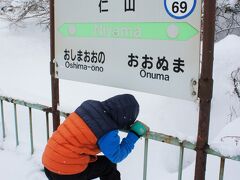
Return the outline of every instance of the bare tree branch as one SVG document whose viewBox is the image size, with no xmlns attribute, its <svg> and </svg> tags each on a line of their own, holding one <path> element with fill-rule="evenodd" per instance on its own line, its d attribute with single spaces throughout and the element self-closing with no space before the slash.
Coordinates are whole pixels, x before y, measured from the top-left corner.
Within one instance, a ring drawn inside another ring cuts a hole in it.
<svg viewBox="0 0 240 180">
<path fill-rule="evenodd" d="M 237 96 L 239 99 L 240 101 L 240 68 L 238 68 L 238 69 L 232 72 L 231 75 L 232 81 L 233 79 L 234 92 Z"/>
</svg>

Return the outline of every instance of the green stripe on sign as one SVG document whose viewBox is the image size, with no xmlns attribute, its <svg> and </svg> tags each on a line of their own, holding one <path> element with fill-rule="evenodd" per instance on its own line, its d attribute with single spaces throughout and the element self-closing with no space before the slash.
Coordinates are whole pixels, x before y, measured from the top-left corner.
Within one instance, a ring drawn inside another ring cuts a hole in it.
<svg viewBox="0 0 240 180">
<path fill-rule="evenodd" d="M 61 26 L 58 30 L 62 35 L 64 37 L 68 37 L 91 38 L 101 38 L 124 39 L 138 39 L 159 40 L 166 40 L 185 41 L 190 39 L 200 32 L 188 23 L 184 22 L 173 23 L 171 22 L 115 22 L 105 23 L 66 23 Z"/>
</svg>

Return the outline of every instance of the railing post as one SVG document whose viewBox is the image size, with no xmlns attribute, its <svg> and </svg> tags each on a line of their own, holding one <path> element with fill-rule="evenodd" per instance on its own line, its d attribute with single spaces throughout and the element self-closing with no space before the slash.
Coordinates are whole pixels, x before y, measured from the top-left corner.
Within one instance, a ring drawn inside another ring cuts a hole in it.
<svg viewBox="0 0 240 180">
<path fill-rule="evenodd" d="M 30 131 L 30 136 L 31 150 L 31 156 L 34 152 L 33 137 L 33 133 L 32 118 L 32 110 L 33 109 L 29 108 L 29 117 Z"/>
<path fill-rule="evenodd" d="M 144 150 L 144 160 L 143 175 L 143 180 L 146 180 L 147 178 L 147 168 L 148 154 L 148 141 L 149 141 L 147 137 L 145 137 Z"/>
<path fill-rule="evenodd" d="M 225 158 L 221 158 L 220 167 L 219 176 L 219 180 L 223 180 L 224 174 L 225 160 Z"/>
<path fill-rule="evenodd" d="M 6 136 L 5 127 L 4 114 L 3 104 L 3 100 L 0 101 L 1 103 L 0 102 L 1 106 L 1 112 L 2 126 L 2 136 L 4 140 Z"/>
<path fill-rule="evenodd" d="M 50 113 L 46 112 L 46 124 L 47 138 L 47 142 L 49 139 L 49 114 Z"/>
<path fill-rule="evenodd" d="M 215 22 L 216 0 L 204 0 L 204 8 L 203 41 L 203 50 L 202 54 L 203 54 L 202 60 L 201 77 L 199 83 L 199 95 L 200 100 L 198 132 L 196 150 L 197 152 L 195 170 L 195 180 L 205 180 L 205 172 L 206 168 L 207 154 L 205 151 L 208 146 L 209 127 L 210 119 L 210 114 L 212 94 L 213 85 L 212 74 L 213 69 L 214 49 Z"/>
<path fill-rule="evenodd" d="M 178 180 L 182 180 L 182 176 L 183 164 L 184 148 L 182 144 L 181 143 L 180 148 L 179 160 L 178 175 Z"/>
<path fill-rule="evenodd" d="M 16 146 L 20 145 L 19 144 L 18 130 L 17 116 L 17 108 L 15 102 L 14 104 L 14 110 L 15 124 L 15 130 L 16 142 Z"/>
</svg>

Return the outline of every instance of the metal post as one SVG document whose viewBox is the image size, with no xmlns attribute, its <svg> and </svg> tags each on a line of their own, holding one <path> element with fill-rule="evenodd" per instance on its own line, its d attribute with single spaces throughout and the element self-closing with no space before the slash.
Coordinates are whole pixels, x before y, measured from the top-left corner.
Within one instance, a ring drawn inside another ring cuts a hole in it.
<svg viewBox="0 0 240 180">
<path fill-rule="evenodd" d="M 19 144 L 18 130 L 18 126 L 17 117 L 17 108 L 15 102 L 14 105 L 14 110 L 15 124 L 15 130 L 16 142 L 16 146 L 20 145 Z"/>
<path fill-rule="evenodd" d="M 184 148 L 181 143 L 180 149 L 179 160 L 178 175 L 178 180 L 182 180 L 182 176 L 183 166 L 183 160 L 184 152 Z"/>
<path fill-rule="evenodd" d="M 200 103 L 198 131 L 196 150 L 197 152 L 195 170 L 195 180 L 205 180 L 205 175 L 207 156 L 205 150 L 208 146 L 209 127 L 210 117 L 211 102 L 212 96 L 213 82 L 212 77 L 214 53 L 214 45 L 215 23 L 216 0 L 204 0 L 204 8 L 203 41 L 203 53 L 202 51 L 203 56 L 202 61 L 201 76 L 199 84 L 199 93 Z"/>
<path fill-rule="evenodd" d="M 148 153 L 148 141 L 149 141 L 147 137 L 145 137 L 144 152 L 144 160 L 143 175 L 143 180 L 146 180 L 147 178 L 147 167 Z"/>
<path fill-rule="evenodd" d="M 49 118 L 48 114 L 50 113 L 46 112 L 46 124 L 47 138 L 47 142 L 49 139 L 49 135 L 50 137 L 49 132 Z"/>
<path fill-rule="evenodd" d="M 1 103 L 1 111 L 2 125 L 2 134 L 4 140 L 6 136 L 5 127 L 4 114 L 3 104 L 3 101 L 2 99 L 0 105 Z"/>
<path fill-rule="evenodd" d="M 32 117 L 32 110 L 33 109 L 29 108 L 29 118 L 30 132 L 30 136 L 31 150 L 31 156 L 34 152 L 33 137 L 33 132 Z"/>
<path fill-rule="evenodd" d="M 50 67 L 51 80 L 52 98 L 52 108 L 53 126 L 53 130 L 56 130 L 60 123 L 60 113 L 58 109 L 59 101 L 59 81 L 55 76 L 55 61 L 54 63 L 55 55 L 55 31 L 54 12 L 54 0 L 50 0 L 50 52 L 51 56 Z"/>
<path fill-rule="evenodd" d="M 224 174 L 225 160 L 225 158 L 221 158 L 220 165 L 219 179 L 219 180 L 223 180 Z"/>
</svg>

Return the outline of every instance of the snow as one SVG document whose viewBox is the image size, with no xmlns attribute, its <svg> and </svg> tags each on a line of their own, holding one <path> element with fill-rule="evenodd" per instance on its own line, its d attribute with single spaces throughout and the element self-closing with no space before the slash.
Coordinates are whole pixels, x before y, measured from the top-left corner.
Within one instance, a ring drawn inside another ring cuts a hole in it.
<svg viewBox="0 0 240 180">
<path fill-rule="evenodd" d="M 5 165 L 1 165 L 1 179 L 12 180 L 17 180 L 15 179 L 24 180 L 43 180 L 47 179 L 41 170 L 42 170 L 42 167 L 33 160 L 32 157 L 28 157 L 24 154 L 9 150 L 0 150 L 0 158 L 2 163 L 3 161 Z"/>
<path fill-rule="evenodd" d="M 238 2 L 238 0 L 217 0 L 217 4 L 221 6 L 222 5 L 227 5 L 231 7 L 235 7 L 235 6 Z"/>
<path fill-rule="evenodd" d="M 0 46 L 1 52 L 0 57 L 0 94 L 9 96 L 28 101 L 47 105 L 51 106 L 51 90 L 49 66 L 49 32 L 40 30 L 40 28 L 27 23 L 24 29 L 12 27 L 10 29 L 6 22 L 0 21 L 0 37 L 1 41 Z M 133 91 L 70 81 L 60 80 L 60 105 L 59 109 L 68 112 L 72 111 L 83 101 L 87 99 L 92 99 L 103 100 L 117 94 L 126 93 L 132 93 L 138 99 L 140 106 L 140 113 L 138 118 L 150 126 L 152 131 L 160 132 L 166 134 L 177 136 L 182 140 L 186 139 L 192 142 L 196 140 L 198 121 L 198 103 Z M 214 88 L 212 104 L 210 131 L 210 136 L 209 141 L 212 148 L 226 155 L 231 156 L 240 155 L 239 149 L 238 138 L 230 138 L 240 136 L 239 130 L 240 120 L 240 103 L 233 91 L 233 86 L 231 78 L 231 72 L 239 67 L 240 48 L 240 37 L 231 35 L 219 42 L 215 46 L 214 77 Z M 44 173 L 40 170 L 43 168 L 41 164 L 41 155 L 46 143 L 45 114 L 33 109 L 34 155 L 30 156 L 30 147 L 28 113 L 28 109 L 18 106 L 19 136 L 20 146 L 16 148 L 15 141 L 13 105 L 4 103 L 6 130 L 7 137 L 4 142 L 0 135 L 0 159 L 2 160 L 0 164 L 0 171 L 1 179 L 14 180 L 46 180 Z M 178 147 L 161 143 L 154 141 L 149 141 L 148 166 L 148 179 L 153 180 L 157 177 L 166 180 L 173 180 L 177 178 L 179 151 Z M 118 165 L 118 167 L 122 174 L 122 179 L 127 180 L 138 179 L 142 179 L 144 140 L 142 139 L 137 143 L 135 148 L 128 158 Z M 184 163 L 183 180 L 194 180 L 195 156 L 195 151 L 185 150 L 184 159 Z M 240 163 L 237 161 L 226 161 L 225 180 L 240 179 Z M 217 179 L 219 163 L 219 158 L 208 155 L 207 176 L 207 180 Z M 122 136 L 126 135 L 122 132 Z"/>
<path fill-rule="evenodd" d="M 219 134 L 214 140 L 211 144 L 211 147 L 222 154 L 226 156 L 236 156 L 240 154 L 240 131 L 235 127 L 240 127 L 240 118 L 237 119 L 230 123 L 225 127 L 223 128 Z"/>
</svg>

